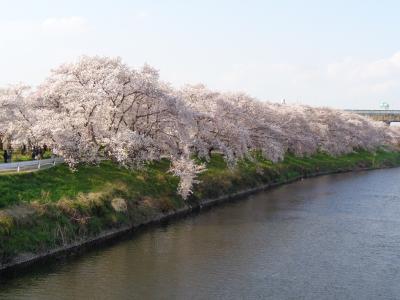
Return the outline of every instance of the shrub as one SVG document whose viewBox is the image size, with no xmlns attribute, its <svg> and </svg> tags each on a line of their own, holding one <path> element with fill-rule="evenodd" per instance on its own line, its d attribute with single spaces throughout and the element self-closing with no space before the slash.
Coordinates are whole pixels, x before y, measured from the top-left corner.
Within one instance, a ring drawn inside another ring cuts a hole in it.
<svg viewBox="0 0 400 300">
<path fill-rule="evenodd" d="M 0 235 L 9 235 L 14 226 L 14 221 L 13 217 L 5 213 L 0 213 Z"/>
</svg>

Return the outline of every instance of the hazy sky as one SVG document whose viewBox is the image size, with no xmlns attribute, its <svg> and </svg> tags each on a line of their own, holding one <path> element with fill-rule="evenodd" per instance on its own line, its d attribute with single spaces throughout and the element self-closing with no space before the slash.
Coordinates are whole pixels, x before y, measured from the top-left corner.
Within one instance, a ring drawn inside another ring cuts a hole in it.
<svg viewBox="0 0 400 300">
<path fill-rule="evenodd" d="M 0 1 L 0 85 L 19 82 L 37 84 L 49 74 L 49 70 L 66 61 L 72 61 L 82 54 L 95 55 L 120 56 L 131 66 L 139 66 L 146 62 L 160 70 L 161 78 L 172 83 L 178 87 L 185 83 L 204 83 L 210 87 L 221 90 L 240 90 L 262 99 L 273 101 L 299 102 L 306 104 L 344 108 L 378 108 L 380 101 L 386 101 L 394 108 L 400 108 L 400 1 L 335 1 L 236 1 L 232 0 L 130 1 L 116 0 L 110 1 L 40 0 L 30 1 Z"/>
</svg>

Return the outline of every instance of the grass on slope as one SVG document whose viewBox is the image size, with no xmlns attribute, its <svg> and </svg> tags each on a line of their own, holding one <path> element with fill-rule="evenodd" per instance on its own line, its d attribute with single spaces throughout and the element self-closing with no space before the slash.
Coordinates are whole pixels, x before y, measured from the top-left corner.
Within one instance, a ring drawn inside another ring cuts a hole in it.
<svg viewBox="0 0 400 300">
<path fill-rule="evenodd" d="M 282 162 L 274 163 L 265 159 L 260 156 L 254 161 L 245 160 L 238 163 L 238 167 L 232 171 L 227 168 L 222 156 L 215 156 L 207 166 L 207 171 L 199 176 L 201 183 L 196 187 L 194 195 L 196 199 L 211 198 L 240 190 L 259 186 L 266 183 L 278 183 L 293 179 L 300 177 L 306 177 L 316 173 L 352 170 L 359 168 L 374 168 L 386 166 L 395 166 L 400 165 L 400 153 L 380 150 L 375 153 L 361 150 L 353 153 L 337 157 L 333 157 L 324 153 L 318 153 L 309 157 L 297 157 L 291 154 L 287 154 Z"/>
<path fill-rule="evenodd" d="M 41 203 L 48 202 L 54 202 L 64 198 L 74 198 L 81 193 L 100 192 L 111 189 L 115 186 L 125 186 L 129 197 L 134 198 L 147 196 L 152 197 L 167 196 L 165 197 L 179 198 L 175 192 L 178 182 L 177 178 L 168 173 L 170 162 L 165 159 L 161 161 L 150 164 L 142 170 L 130 170 L 116 165 L 108 161 L 102 162 L 100 166 L 80 166 L 77 171 L 73 172 L 65 165 L 60 165 L 53 168 L 37 172 L 6 175 L 0 175 L 0 208 L 25 202 L 37 201 Z M 198 177 L 202 183 L 195 188 L 197 198 L 211 197 L 215 196 L 215 192 L 221 191 L 225 193 L 237 190 L 237 186 L 249 188 L 266 182 L 283 180 L 298 176 L 322 171 L 343 170 L 349 170 L 355 167 L 374 167 L 386 162 L 390 164 L 395 164 L 399 162 L 399 153 L 381 150 L 375 153 L 360 151 L 338 157 L 333 157 L 323 153 L 319 153 L 310 157 L 298 157 L 288 154 L 282 162 L 274 164 L 260 156 L 254 161 L 245 160 L 238 163 L 238 167 L 232 170 L 228 169 L 221 155 L 214 154 L 211 161 L 207 163 L 207 170 Z M 215 188 L 216 182 L 223 189 Z"/>
<path fill-rule="evenodd" d="M 157 196 L 163 194 L 170 196 L 170 191 L 176 188 L 178 179 L 167 173 L 169 166 L 169 161 L 164 160 L 150 165 L 143 170 L 131 170 L 120 167 L 108 161 L 102 162 L 100 166 L 80 166 L 77 171 L 73 172 L 65 165 L 60 165 L 43 171 L 19 174 L 6 175 L 0 176 L 0 207 L 5 207 L 23 202 L 39 201 L 40 203 L 57 201 L 63 198 L 75 198 L 79 193 L 100 192 L 112 188 L 113 185 L 118 186 L 125 185 L 129 187 L 128 196 L 134 198 L 140 196 Z"/>
<path fill-rule="evenodd" d="M 150 164 L 141 170 L 130 170 L 121 168 L 110 162 L 104 162 L 99 166 L 80 166 L 76 172 L 72 172 L 64 165 L 32 173 L 0 176 L 0 217 L 0 264 L 9 261 L 18 254 L 24 252 L 36 253 L 92 236 L 104 230 L 128 224 L 136 224 L 153 218 L 156 214 L 173 210 L 183 206 L 185 202 L 176 193 L 178 179 L 167 172 L 170 165 L 169 161 L 164 160 Z M 200 183 L 195 186 L 194 193 L 186 203 L 193 204 L 202 199 L 212 198 L 269 183 L 277 183 L 326 171 L 329 172 L 400 165 L 400 152 L 382 151 L 374 153 L 359 151 L 336 158 L 323 153 L 319 153 L 310 157 L 301 158 L 288 154 L 283 161 L 275 164 L 259 156 L 254 160 L 241 160 L 236 169 L 229 169 L 221 156 L 216 154 L 207 165 L 207 171 L 199 175 Z"/>
</svg>

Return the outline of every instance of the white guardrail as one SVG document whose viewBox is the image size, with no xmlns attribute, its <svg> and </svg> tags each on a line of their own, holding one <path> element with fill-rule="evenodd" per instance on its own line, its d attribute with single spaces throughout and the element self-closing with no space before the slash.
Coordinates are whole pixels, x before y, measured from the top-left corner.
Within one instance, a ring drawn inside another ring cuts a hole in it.
<svg viewBox="0 0 400 300">
<path fill-rule="evenodd" d="M 64 162 L 64 158 L 49 158 L 51 159 L 46 159 L 29 161 L 25 161 L 8 163 L 4 163 L 0 164 L 0 173 L 5 172 L 14 172 L 31 171 L 38 170 L 42 168 L 46 168 L 54 166 L 57 164 L 60 164 Z"/>
</svg>

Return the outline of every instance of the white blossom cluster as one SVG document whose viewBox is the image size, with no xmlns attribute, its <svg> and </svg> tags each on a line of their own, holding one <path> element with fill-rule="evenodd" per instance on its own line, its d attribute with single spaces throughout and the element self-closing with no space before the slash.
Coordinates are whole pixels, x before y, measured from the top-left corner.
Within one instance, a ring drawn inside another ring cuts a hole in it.
<svg viewBox="0 0 400 300">
<path fill-rule="evenodd" d="M 189 195 L 197 174 L 205 169 L 193 161 L 194 157 L 209 159 L 212 151 L 222 153 L 229 165 L 233 167 L 238 159 L 249 157 L 256 151 L 260 151 L 266 158 L 275 162 L 281 160 L 288 151 L 301 156 L 323 151 L 333 155 L 348 153 L 358 149 L 374 150 L 382 146 L 397 147 L 400 139 L 399 131 L 382 123 L 343 111 L 326 108 L 315 108 L 297 105 L 282 105 L 259 101 L 243 93 L 222 93 L 210 90 L 202 85 L 186 86 L 178 91 L 159 79 L 158 71 L 147 65 L 140 69 L 134 69 L 121 62 L 120 58 L 94 57 L 81 57 L 77 62 L 63 65 L 52 71 L 50 76 L 39 86 L 33 89 L 23 85 L 12 86 L 0 90 L 0 130 L 3 139 L 7 139 L 15 146 L 23 144 L 34 145 L 47 144 L 55 154 L 63 156 L 72 168 L 79 163 L 98 163 L 104 159 L 110 159 L 128 167 L 139 167 L 145 163 L 166 157 L 171 160 L 171 172 L 180 178 L 179 193 L 185 198 Z"/>
</svg>

